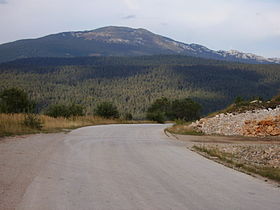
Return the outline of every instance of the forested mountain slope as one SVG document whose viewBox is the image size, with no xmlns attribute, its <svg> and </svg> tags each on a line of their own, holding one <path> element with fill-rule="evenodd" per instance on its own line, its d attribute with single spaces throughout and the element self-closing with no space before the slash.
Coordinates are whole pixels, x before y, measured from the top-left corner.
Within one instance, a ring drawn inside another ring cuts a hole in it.
<svg viewBox="0 0 280 210">
<path fill-rule="evenodd" d="M 242 96 L 246 98 L 250 98 L 256 96 L 260 96 L 264 98 L 270 98 L 278 93 L 280 86 L 280 65 L 263 65 L 230 63 L 221 61 L 209 60 L 183 56 L 166 56 L 120 57 L 89 57 L 67 58 L 44 58 L 24 59 L 2 64 L 0 66 L 0 89 L 11 87 L 17 87 L 25 89 L 38 103 L 38 111 L 44 110 L 49 104 L 58 103 L 76 103 L 81 104 L 86 107 L 87 112 L 91 113 L 98 102 L 106 100 L 113 101 L 118 107 L 123 114 L 129 112 L 138 118 L 142 118 L 147 108 L 154 100 L 163 96 L 170 98 L 184 98 L 188 97 L 192 98 L 203 105 L 203 113 L 205 114 L 225 107 L 233 101 L 236 96 Z"/>
</svg>

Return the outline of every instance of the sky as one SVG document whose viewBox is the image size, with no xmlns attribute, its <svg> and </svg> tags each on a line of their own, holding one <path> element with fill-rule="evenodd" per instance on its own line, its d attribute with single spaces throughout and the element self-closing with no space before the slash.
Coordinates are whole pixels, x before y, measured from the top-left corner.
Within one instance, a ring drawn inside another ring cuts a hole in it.
<svg viewBox="0 0 280 210">
<path fill-rule="evenodd" d="M 124 26 L 136 28 L 144 28 L 161 35 L 186 43 L 194 43 L 203 45 L 214 50 L 229 50 L 233 49 L 245 52 L 249 52 L 268 57 L 280 57 L 280 0 L 0 0 L 0 43 L 4 43 L 27 38 L 37 38 L 43 36 L 60 32 L 90 30 L 106 26 Z"/>
</svg>

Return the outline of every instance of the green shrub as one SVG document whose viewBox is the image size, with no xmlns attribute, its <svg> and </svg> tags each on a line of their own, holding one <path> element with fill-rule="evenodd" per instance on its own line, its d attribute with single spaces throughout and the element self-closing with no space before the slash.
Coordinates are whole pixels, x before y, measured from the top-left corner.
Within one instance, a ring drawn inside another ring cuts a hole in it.
<svg viewBox="0 0 280 210">
<path fill-rule="evenodd" d="M 156 112 L 148 112 L 146 117 L 147 117 L 148 120 L 151 120 L 159 123 L 163 123 L 165 122 L 165 118 L 164 113 L 159 111 L 154 111 Z"/>
<path fill-rule="evenodd" d="M 124 116 L 124 120 L 132 120 L 133 118 L 132 114 L 130 113 L 125 113 Z"/>
<path fill-rule="evenodd" d="M 94 109 L 94 113 L 98 116 L 100 116 L 106 118 L 119 118 L 119 112 L 117 108 L 113 103 L 109 102 L 103 102 L 99 104 L 98 104 L 95 110 Z"/>
<path fill-rule="evenodd" d="M 84 116 L 84 109 L 81 105 L 73 104 L 68 107 L 70 117 L 71 116 Z"/>
<path fill-rule="evenodd" d="M 38 130 L 42 129 L 43 125 L 43 124 L 42 120 L 39 117 L 34 114 L 27 114 L 25 117 L 24 121 L 23 122 L 24 125 L 31 128 L 36 129 L 40 129 Z"/>
<path fill-rule="evenodd" d="M 46 115 L 56 118 L 59 117 L 63 117 L 67 118 L 75 116 L 83 116 L 84 114 L 83 107 L 79 105 L 73 104 L 69 106 L 61 104 L 57 104 L 49 107 L 46 112 Z"/>
</svg>

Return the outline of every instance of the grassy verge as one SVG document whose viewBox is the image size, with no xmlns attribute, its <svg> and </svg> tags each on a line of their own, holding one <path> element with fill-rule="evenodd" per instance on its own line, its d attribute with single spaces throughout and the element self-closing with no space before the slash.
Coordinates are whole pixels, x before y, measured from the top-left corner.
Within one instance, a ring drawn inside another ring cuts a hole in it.
<svg viewBox="0 0 280 210">
<path fill-rule="evenodd" d="M 198 135 L 200 136 L 204 134 L 201 132 L 199 132 L 195 130 L 190 127 L 189 128 L 190 122 L 186 122 L 188 123 L 178 124 L 176 124 L 171 127 L 166 129 L 166 131 L 173 134 L 186 135 Z"/>
<path fill-rule="evenodd" d="M 86 126 L 94 125 L 117 124 L 122 124 L 126 123 L 130 124 L 143 123 L 145 122 L 133 121 L 125 121 L 118 119 L 106 119 L 94 116 L 88 116 L 68 118 L 53 118 L 48 116 L 42 115 L 35 115 L 42 123 L 42 128 L 33 128 L 24 124 L 24 121 L 27 115 L 23 114 L 0 114 L 0 137 L 6 136 L 17 135 L 27 134 L 42 133 L 57 132 L 62 131 L 65 129 L 73 129 Z"/>
<path fill-rule="evenodd" d="M 249 174 L 257 174 L 275 181 L 280 182 L 280 168 L 271 167 L 267 166 L 258 166 L 253 164 L 238 162 L 240 161 L 236 160 L 232 154 L 219 151 L 218 149 L 212 148 L 207 148 L 204 146 L 200 146 L 194 145 L 193 148 L 195 150 L 202 153 L 208 157 L 215 158 L 220 162 L 224 163 L 227 167 L 228 166 L 232 168 L 235 168 L 243 172 L 245 172 Z"/>
</svg>

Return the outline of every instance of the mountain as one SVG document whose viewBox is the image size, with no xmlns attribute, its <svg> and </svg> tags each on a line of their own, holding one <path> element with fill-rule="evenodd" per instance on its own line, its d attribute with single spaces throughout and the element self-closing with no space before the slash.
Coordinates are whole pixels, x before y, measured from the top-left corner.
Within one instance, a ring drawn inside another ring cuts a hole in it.
<svg viewBox="0 0 280 210">
<path fill-rule="evenodd" d="M 238 95 L 249 100 L 256 96 L 268 99 L 280 92 L 280 65 L 268 64 L 245 64 L 213 60 L 177 55 L 158 55 L 156 56 L 124 57 L 113 57 L 109 56 L 103 57 L 47 58 L 28 58 L 0 64 L 0 91 L 5 88 L 16 87 L 24 89 L 38 104 L 38 111 L 44 111 L 49 105 L 57 103 L 68 104 L 77 103 L 85 107 L 87 113 L 92 113 L 97 103 L 104 101 L 112 101 L 117 106 L 121 113 L 132 113 L 135 118 L 143 118 L 148 106 L 156 99 L 162 97 L 173 99 L 189 97 L 203 105 L 203 114 L 213 112 L 224 108 L 233 102 Z"/>
<path fill-rule="evenodd" d="M 21 58 L 40 57 L 66 57 L 89 56 L 129 56 L 152 55 L 184 55 L 211 59 L 231 61 L 237 62 L 265 64 L 274 63 L 280 64 L 280 59 L 274 58 L 266 58 L 252 54 L 244 53 L 236 51 L 217 51 L 211 50 L 201 45 L 195 44 L 187 44 L 173 40 L 169 38 L 158 35 L 144 29 L 135 29 L 124 27 L 117 27 L 111 26 L 89 31 L 69 32 L 65 32 L 46 36 L 41 38 L 21 40 L 0 45 L 0 63 L 10 61 Z"/>
</svg>

